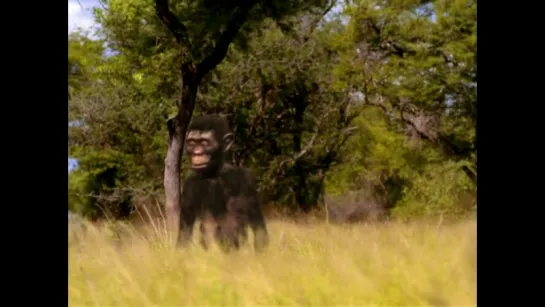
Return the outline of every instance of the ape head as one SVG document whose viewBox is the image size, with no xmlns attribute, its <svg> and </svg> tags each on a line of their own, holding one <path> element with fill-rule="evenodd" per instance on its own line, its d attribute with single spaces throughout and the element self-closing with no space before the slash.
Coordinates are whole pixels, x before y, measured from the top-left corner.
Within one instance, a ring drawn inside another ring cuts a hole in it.
<svg viewBox="0 0 545 307">
<path fill-rule="evenodd" d="M 225 152 L 229 151 L 233 143 L 234 139 L 227 122 L 224 118 L 216 115 L 202 115 L 194 118 L 188 130 L 185 147 L 186 153 L 190 158 L 193 171 L 201 172 L 217 170 L 223 166 L 223 157 Z"/>
</svg>

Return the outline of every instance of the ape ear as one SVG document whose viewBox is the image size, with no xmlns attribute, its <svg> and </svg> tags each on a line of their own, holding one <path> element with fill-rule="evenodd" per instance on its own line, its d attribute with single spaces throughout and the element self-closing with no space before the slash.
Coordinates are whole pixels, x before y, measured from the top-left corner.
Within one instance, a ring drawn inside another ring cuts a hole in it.
<svg viewBox="0 0 545 307">
<path fill-rule="evenodd" d="M 223 151 L 226 152 L 230 150 L 234 142 L 234 137 L 233 133 L 228 133 L 223 136 L 223 142 L 224 146 Z"/>
</svg>

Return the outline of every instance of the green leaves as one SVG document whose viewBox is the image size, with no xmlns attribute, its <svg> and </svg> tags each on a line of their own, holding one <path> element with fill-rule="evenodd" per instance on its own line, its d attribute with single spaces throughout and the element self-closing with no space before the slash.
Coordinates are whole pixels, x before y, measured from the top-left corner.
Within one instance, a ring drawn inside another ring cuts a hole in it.
<svg viewBox="0 0 545 307">
<path fill-rule="evenodd" d="M 384 183 L 387 178 L 401 177 L 405 179 L 402 199 L 394 205 L 396 214 L 407 216 L 415 214 L 437 214 L 448 211 L 453 212 L 461 208 L 457 203 L 462 191 L 469 191 L 476 188 L 461 167 L 448 167 L 462 163 L 466 169 L 475 169 L 475 129 L 476 91 L 472 88 L 474 83 L 476 42 L 476 4 L 468 1 L 423 1 L 399 0 L 386 3 L 379 1 L 358 1 L 347 6 L 345 13 L 351 17 L 346 32 L 338 35 L 333 46 L 339 53 L 340 60 L 334 68 L 337 89 L 351 88 L 366 95 L 365 103 L 377 108 L 386 116 L 379 120 L 370 110 L 362 111 L 359 122 L 361 135 L 352 138 L 343 149 L 343 161 L 328 178 L 330 190 L 339 193 L 359 189 L 363 183 L 370 180 Z M 344 186 L 341 192 L 332 186 Z"/>
<path fill-rule="evenodd" d="M 329 1 L 279 1 L 255 2 L 248 21 L 241 29 L 223 61 L 203 79 L 197 98 L 196 113 L 222 113 L 228 118 L 236 136 L 232 161 L 250 167 L 261 180 L 261 189 L 269 201 L 302 207 L 317 205 L 324 174 L 327 194 L 339 194 L 361 190 L 368 185 L 384 190 L 393 213 L 400 216 L 460 213 L 468 208 L 460 200 L 477 189 L 467 174 L 476 169 L 475 123 L 476 119 L 476 5 L 469 1 L 448 0 L 442 1 L 355 1 L 346 5 L 340 17 L 324 20 L 322 14 Z M 84 126 L 69 128 L 70 154 L 80 159 L 80 169 L 71 182 L 82 194 L 97 193 L 123 195 L 127 190 L 161 194 L 167 137 L 165 119 L 177 111 L 176 104 L 180 99 L 180 63 L 189 57 L 197 63 L 210 54 L 239 2 L 197 1 L 169 1 L 170 8 L 188 30 L 191 45 L 180 46 L 157 17 L 153 0 L 109 0 L 105 9 L 95 10 L 105 40 L 93 41 L 80 34 L 69 36 L 69 119 L 82 121 Z M 107 189 L 97 189 L 105 171 L 115 180 Z M 108 57 L 103 56 L 106 45 L 117 53 Z M 91 198 L 80 199 L 73 202 L 89 202 Z M 127 202 L 125 195 L 114 199 Z"/>
<path fill-rule="evenodd" d="M 103 41 L 99 40 L 91 40 L 83 33 L 76 32 L 69 35 L 68 75 L 68 83 L 69 95 L 72 95 L 86 85 L 93 77 L 93 73 L 101 63 L 104 50 Z"/>
</svg>

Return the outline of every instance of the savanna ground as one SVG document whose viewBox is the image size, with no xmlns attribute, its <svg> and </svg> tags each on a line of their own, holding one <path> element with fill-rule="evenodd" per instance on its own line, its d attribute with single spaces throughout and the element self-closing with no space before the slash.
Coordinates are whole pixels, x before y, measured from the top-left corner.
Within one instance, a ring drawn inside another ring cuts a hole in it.
<svg viewBox="0 0 545 307">
<path fill-rule="evenodd" d="M 249 244 L 239 252 L 226 255 L 219 252 L 217 247 L 207 252 L 197 245 L 187 250 L 174 250 L 168 246 L 165 233 L 156 223 L 142 228 L 118 224 L 87 225 L 83 228 L 72 223 L 69 234 L 69 306 L 357 306 L 476 306 L 476 222 L 474 218 L 452 223 L 444 223 L 437 220 L 424 222 L 339 225 L 320 223 L 295 223 L 284 220 L 269 220 L 271 243 L 267 252 L 256 255 Z"/>
</svg>

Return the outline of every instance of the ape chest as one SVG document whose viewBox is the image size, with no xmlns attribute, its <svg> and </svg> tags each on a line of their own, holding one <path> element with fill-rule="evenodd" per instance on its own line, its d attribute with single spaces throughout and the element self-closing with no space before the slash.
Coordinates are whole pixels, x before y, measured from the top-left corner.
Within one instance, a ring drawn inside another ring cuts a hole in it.
<svg viewBox="0 0 545 307">
<path fill-rule="evenodd" d="M 224 199 L 226 200 L 231 197 L 235 197 L 239 195 L 240 191 L 234 183 L 227 180 L 223 180 L 222 178 L 216 178 L 212 179 L 201 179 L 198 184 L 199 188 L 199 194 L 201 199 L 204 200 L 210 199 L 216 201 L 220 199 Z"/>
<path fill-rule="evenodd" d="M 227 202 L 229 198 L 229 193 L 230 189 L 224 183 L 219 180 L 215 179 L 204 179 L 198 182 L 198 192 L 193 197 L 196 207 L 200 208 L 201 214 L 213 213 L 213 215 L 217 215 L 226 210 Z"/>
</svg>

